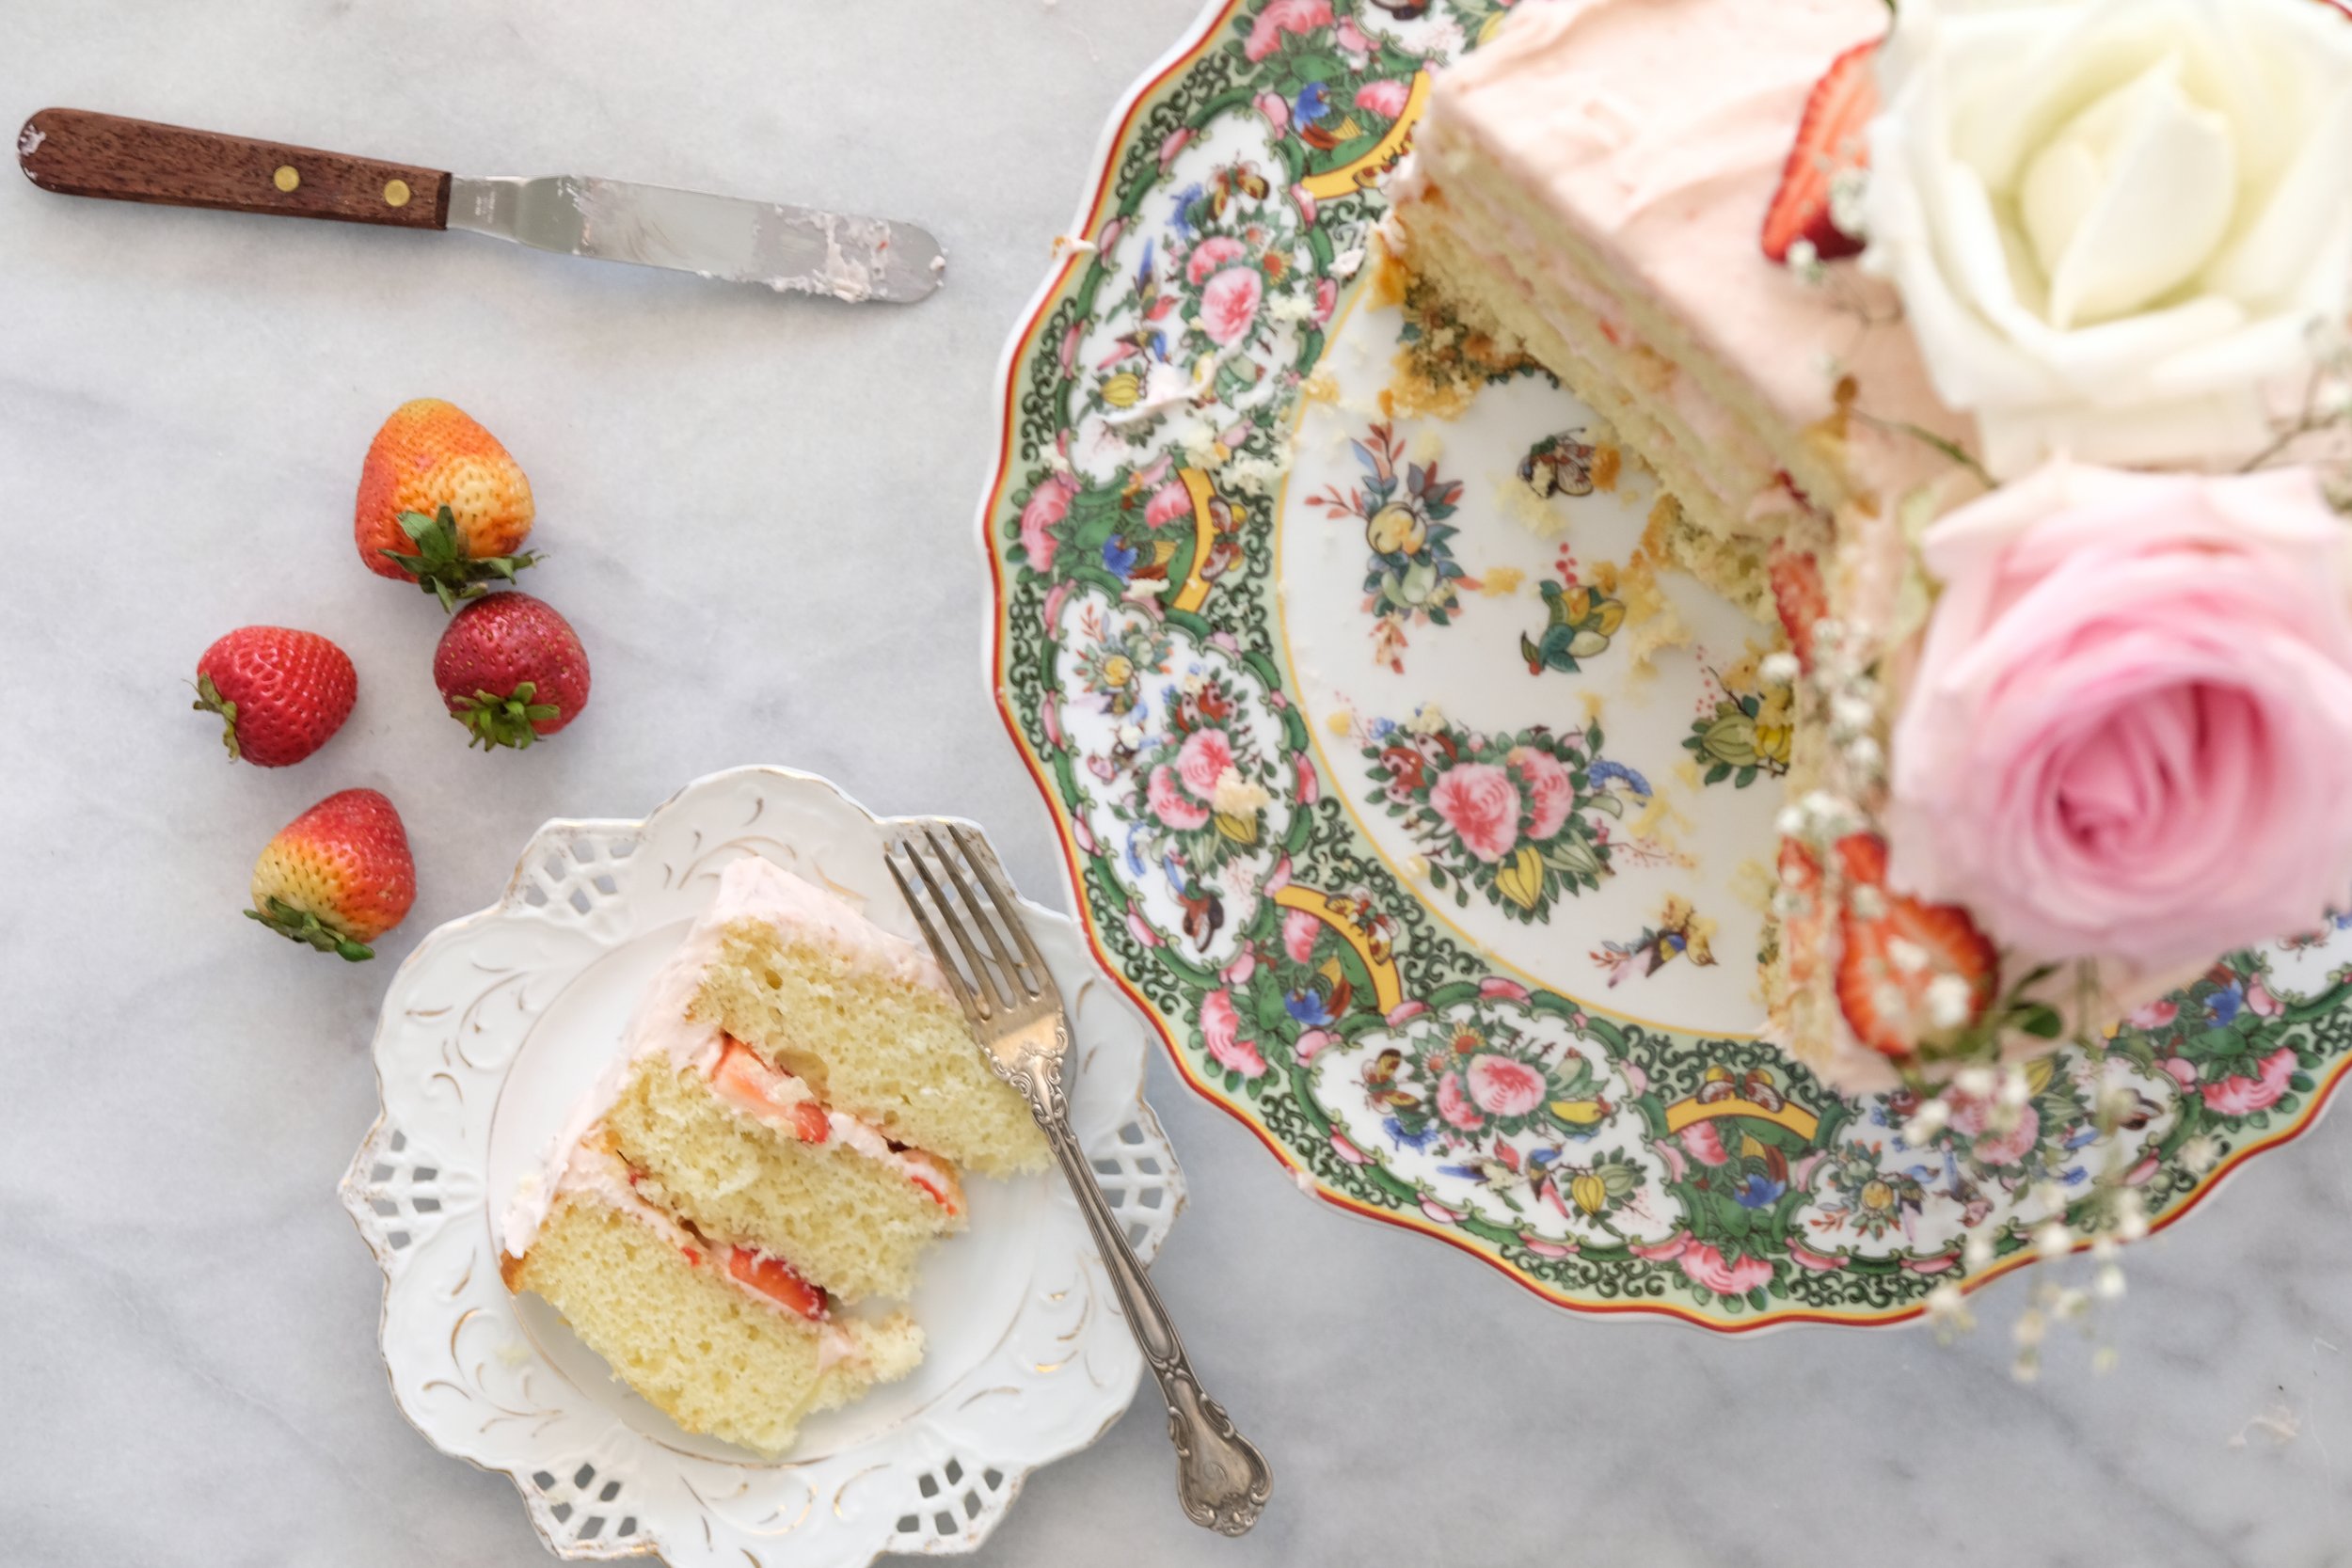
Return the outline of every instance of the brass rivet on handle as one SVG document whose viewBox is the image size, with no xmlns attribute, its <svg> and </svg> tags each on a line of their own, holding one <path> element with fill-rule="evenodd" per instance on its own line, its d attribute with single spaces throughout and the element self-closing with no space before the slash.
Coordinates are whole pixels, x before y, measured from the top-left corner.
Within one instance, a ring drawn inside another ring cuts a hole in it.
<svg viewBox="0 0 2352 1568">
<path fill-rule="evenodd" d="M 396 208 L 405 206 L 409 200 L 412 194 L 410 186 L 404 180 L 394 179 L 385 184 L 383 195 L 388 205 Z"/>
<path fill-rule="evenodd" d="M 293 193 L 300 185 L 300 176 L 296 168 L 290 165 L 282 165 L 274 169 L 273 183 L 279 192 Z"/>
</svg>

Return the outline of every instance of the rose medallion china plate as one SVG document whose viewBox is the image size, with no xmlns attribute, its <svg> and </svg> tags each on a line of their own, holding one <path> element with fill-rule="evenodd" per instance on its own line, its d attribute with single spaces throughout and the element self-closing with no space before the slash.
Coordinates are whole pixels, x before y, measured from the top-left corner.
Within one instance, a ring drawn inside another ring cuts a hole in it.
<svg viewBox="0 0 2352 1568">
<path fill-rule="evenodd" d="M 750 767 L 700 779 L 642 821 L 550 821 L 532 838 L 500 903 L 429 935 L 402 965 L 387 993 L 374 1047 L 384 1110 L 342 1182 L 342 1198 L 386 1273 L 382 1350 L 400 1408 L 436 1447 L 514 1479 L 542 1536 L 564 1558 L 614 1558 L 655 1552 L 670 1563 L 856 1568 L 882 1552 L 952 1553 L 976 1547 L 1009 1506 L 1027 1472 L 1089 1444 L 1129 1406 L 1142 1364 L 1074 1201 L 1057 1174 L 971 1182 L 972 1226 L 928 1259 L 912 1308 L 929 1341 L 914 1375 L 804 1424 L 794 1453 L 775 1463 L 681 1430 L 619 1383 L 537 1296 L 512 1297 L 499 1279 L 497 1220 L 575 1101 L 615 1051 L 638 993 L 711 898 L 724 865 L 760 854 L 865 904 L 869 918 L 912 939 L 916 935 L 882 863 L 884 826 L 821 779 L 781 769 Z M 1032 909 L 1029 926 L 1073 1009 L 1073 1126 L 1140 1256 L 1154 1254 L 1184 1200 L 1182 1175 L 1141 1090 L 1148 1035 L 1133 1008 L 1104 981 L 1068 919 Z"/>
<path fill-rule="evenodd" d="M 1491 34 L 1505 8 L 1495 1 L 1238 0 L 1216 7 L 1120 107 L 1070 244 L 1007 351 L 1003 449 L 982 516 L 994 589 L 990 668 L 1000 710 L 1057 818 L 1094 948 L 1153 1018 L 1188 1082 L 1245 1122 L 1325 1202 L 1446 1240 L 1570 1308 L 1660 1312 L 1726 1331 L 1796 1321 L 1876 1324 L 1914 1318 L 1979 1237 L 1993 1259 L 1970 1284 L 2032 1259 L 2031 1232 L 2055 1216 L 2083 1229 L 2126 1186 L 2153 1226 L 2184 1214 L 2238 1163 L 2309 1126 L 2352 1052 L 2350 919 L 2229 958 L 2099 1042 L 2035 1063 L 2019 1117 L 1956 1095 L 1949 1136 L 1908 1148 L 1903 1097 L 1839 1098 L 1760 1038 L 1756 969 L 1789 726 L 1756 670 L 1770 644 L 1742 611 L 1633 556 L 1656 491 L 1598 420 L 1532 366 L 1500 360 L 1380 266 L 1381 178 L 1406 149 L 1434 70 Z"/>
</svg>

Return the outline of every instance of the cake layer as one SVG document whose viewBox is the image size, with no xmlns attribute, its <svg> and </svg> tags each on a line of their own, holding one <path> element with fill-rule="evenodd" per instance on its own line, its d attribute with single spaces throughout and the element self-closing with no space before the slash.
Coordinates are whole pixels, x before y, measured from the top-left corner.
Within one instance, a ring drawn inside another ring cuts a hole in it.
<svg viewBox="0 0 2352 1568">
<path fill-rule="evenodd" d="M 961 1011 L 929 956 L 906 942 L 892 968 L 880 968 L 802 917 L 776 918 L 773 908 L 725 922 L 691 1012 L 694 1020 L 748 1044 L 771 1064 L 803 1080 L 826 1104 L 882 1130 L 892 1140 L 940 1154 L 968 1169 L 993 1176 L 1042 1168 L 1049 1154 L 1024 1101 L 989 1069 Z M 828 897 L 801 882 L 799 888 L 819 899 Z M 898 942 L 869 926 L 874 937 Z"/>
<path fill-rule="evenodd" d="M 508 1287 L 542 1295 L 623 1381 L 690 1432 L 705 1433 L 771 1456 L 787 1450 L 803 1418 L 856 1398 L 873 1384 L 905 1377 L 921 1359 L 921 1331 L 903 1313 L 880 1323 L 847 1320 L 816 1321 L 761 1287 L 772 1275 L 756 1257 L 707 1251 L 692 1235 L 646 1217 L 659 1212 L 575 1186 L 558 1196 L 529 1252 L 504 1266 Z"/>
<path fill-rule="evenodd" d="M 672 1208 L 707 1234 L 743 1241 L 789 1260 L 802 1275 L 842 1300 L 910 1295 L 922 1247 L 964 1227 L 963 1193 L 952 1167 L 915 1151 L 892 1149 L 878 1132 L 823 1105 L 800 1083 L 765 1066 L 749 1050 L 731 1042 L 712 1074 L 658 1054 L 643 1056 L 603 1122 L 623 1157 L 645 1178 L 639 1190 L 651 1200 Z"/>
</svg>

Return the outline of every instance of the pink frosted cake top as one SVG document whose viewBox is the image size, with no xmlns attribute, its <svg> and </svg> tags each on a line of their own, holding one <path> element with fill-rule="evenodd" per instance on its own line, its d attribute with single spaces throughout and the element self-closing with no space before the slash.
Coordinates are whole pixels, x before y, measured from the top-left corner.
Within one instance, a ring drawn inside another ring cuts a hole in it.
<svg viewBox="0 0 2352 1568">
<path fill-rule="evenodd" d="M 1422 175 L 1444 186 L 1448 148 L 1468 143 L 1497 164 L 1516 186 L 1552 212 L 1733 372 L 1755 386 L 1780 417 L 1798 429 L 1831 416 L 1838 375 L 1855 376 L 1864 410 L 1883 420 L 1915 423 L 1965 444 L 1973 424 L 1939 404 L 1890 288 L 1844 268 L 1835 289 L 1813 285 L 1762 257 L 1757 239 L 1810 90 L 1837 54 L 1885 33 L 1889 15 L 1882 0 L 1549 0 L 1521 7 L 1497 38 L 1439 76 L 1420 137 Z M 1867 484 L 1897 489 L 1950 465 L 1918 441 L 1858 431 L 1853 462 Z"/>
</svg>

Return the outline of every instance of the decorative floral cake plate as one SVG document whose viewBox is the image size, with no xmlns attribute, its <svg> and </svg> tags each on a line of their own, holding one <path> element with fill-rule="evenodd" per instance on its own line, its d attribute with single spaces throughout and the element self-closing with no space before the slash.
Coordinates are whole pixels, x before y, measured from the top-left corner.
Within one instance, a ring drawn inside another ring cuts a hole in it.
<svg viewBox="0 0 2352 1568">
<path fill-rule="evenodd" d="M 697 780 L 643 821 L 550 821 L 532 838 L 499 904 L 432 932 L 401 966 L 386 995 L 374 1048 L 384 1108 L 342 1182 L 342 1198 L 387 1275 L 380 1340 L 401 1410 L 436 1447 L 515 1480 L 536 1528 L 559 1557 L 606 1559 L 652 1553 L 679 1567 L 861 1568 L 882 1552 L 940 1554 L 973 1550 L 1007 1512 L 1029 1470 L 1090 1444 L 1130 1404 L 1143 1363 L 1075 1203 L 1057 1175 L 971 1183 L 972 1227 L 930 1256 L 911 1308 L 927 1332 L 927 1358 L 913 1376 L 806 1423 L 792 1455 L 777 1463 L 683 1431 L 620 1384 L 536 1296 L 513 1297 L 500 1281 L 496 1228 L 515 1189 L 614 1049 L 639 992 L 712 896 L 725 863 L 756 853 L 862 899 L 877 923 L 915 935 L 882 863 L 882 825 L 822 779 L 779 768 L 746 767 Z M 1068 919 L 1031 908 L 1029 927 L 1072 1006 L 1078 1050 L 1073 1124 L 1139 1257 L 1155 1255 L 1184 1203 L 1184 1180 L 1141 1089 L 1148 1037 L 1140 1019 L 1101 974 Z"/>
<path fill-rule="evenodd" d="M 1740 611 L 1635 559 L 1653 491 L 1596 419 L 1532 367 L 1507 363 L 1380 274 L 1381 177 L 1406 148 L 1433 71 L 1491 32 L 1499 0 L 1231 0 L 1216 6 L 1119 109 L 1070 244 L 1007 350 L 1002 451 L 981 515 L 994 593 L 989 665 L 1003 717 L 1056 816 L 1094 948 L 1151 1013 L 1189 1083 L 1248 1125 L 1320 1199 L 1444 1240 L 1573 1309 L 1656 1312 L 1734 1332 L 1798 1321 L 1872 1325 L 1908 1320 L 1977 1253 L 1976 1283 L 2035 1258 L 2032 1234 L 2054 1215 L 2089 1230 L 2127 1188 L 2153 1227 L 2187 1212 L 2238 1163 L 2307 1129 L 2352 1056 L 2352 920 L 2231 958 L 2102 1043 L 2038 1063 L 2017 1118 L 1963 1100 L 1932 1148 L 1905 1145 L 1903 1101 L 1832 1095 L 1759 1038 L 1756 966 L 1788 731 L 1755 670 L 1767 645 Z"/>
</svg>

